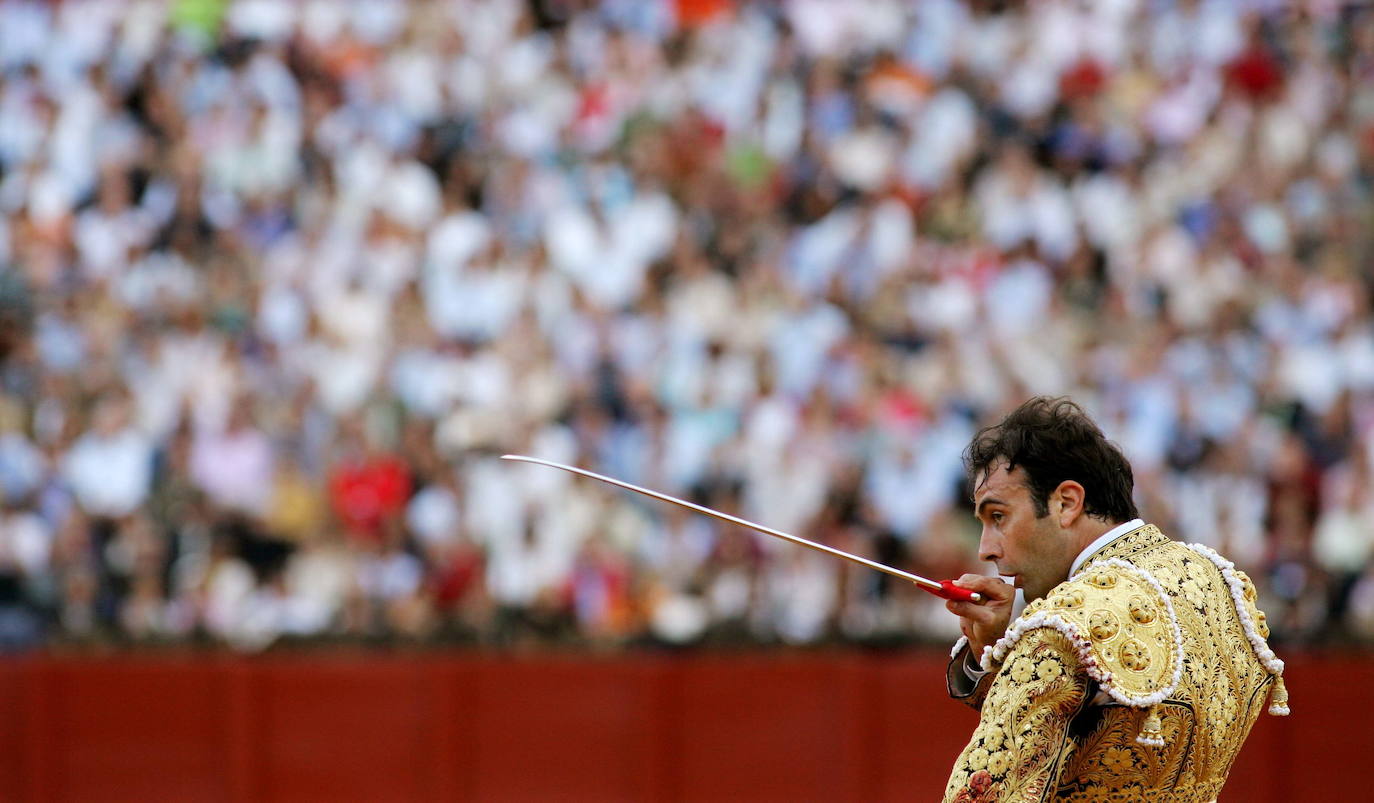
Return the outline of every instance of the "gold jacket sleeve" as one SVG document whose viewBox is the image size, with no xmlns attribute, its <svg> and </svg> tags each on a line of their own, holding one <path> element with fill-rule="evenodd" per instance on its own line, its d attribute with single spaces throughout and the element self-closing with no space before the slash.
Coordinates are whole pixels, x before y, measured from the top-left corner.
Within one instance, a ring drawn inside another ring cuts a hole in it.
<svg viewBox="0 0 1374 803">
<path fill-rule="evenodd" d="M 971 707 L 975 710 L 981 711 L 982 705 L 995 674 L 990 672 L 983 675 L 976 681 L 969 677 L 964 668 L 966 661 L 974 661 L 971 648 L 966 644 L 954 654 L 947 666 L 946 675 L 946 685 L 949 696 Z"/>
<path fill-rule="evenodd" d="M 1090 681 L 1068 639 L 1052 628 L 1039 628 L 1028 632 L 1019 640 L 993 679 L 983 702 L 979 726 L 956 763 L 944 794 L 946 803 L 999 803 L 1003 801 L 1046 801 L 1053 796 L 1070 746 L 1069 723 L 1088 700 Z"/>
</svg>

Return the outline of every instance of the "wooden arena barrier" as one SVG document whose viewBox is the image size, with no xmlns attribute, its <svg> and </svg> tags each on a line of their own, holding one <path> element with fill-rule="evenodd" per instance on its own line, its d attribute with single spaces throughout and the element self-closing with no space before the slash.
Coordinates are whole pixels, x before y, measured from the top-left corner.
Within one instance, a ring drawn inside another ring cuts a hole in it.
<svg viewBox="0 0 1374 803">
<path fill-rule="evenodd" d="M 944 657 L 935 652 L 871 653 L 832 652 L 595 656 L 495 656 L 309 651 L 256 657 L 195 653 L 20 657 L 0 660 L 0 800 L 9 801 L 662 801 L 904 801 L 937 799 L 952 761 L 975 723 L 974 713 L 942 695 Z M 1285 720 L 1262 716 L 1235 767 L 1222 801 L 1353 799 L 1351 771 L 1374 755 L 1374 736 L 1363 720 L 1374 707 L 1374 658 L 1344 655 L 1286 655 L 1293 714 Z"/>
</svg>

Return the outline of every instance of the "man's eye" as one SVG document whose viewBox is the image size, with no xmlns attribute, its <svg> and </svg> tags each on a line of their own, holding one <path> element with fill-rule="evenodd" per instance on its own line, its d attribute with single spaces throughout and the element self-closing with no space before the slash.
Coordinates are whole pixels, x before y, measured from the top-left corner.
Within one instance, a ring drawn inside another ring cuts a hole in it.
<svg viewBox="0 0 1374 803">
<path fill-rule="evenodd" d="M 1003 514 L 1000 512 L 995 512 L 991 514 L 991 519 L 996 523 L 1000 523 L 1003 518 Z"/>
</svg>

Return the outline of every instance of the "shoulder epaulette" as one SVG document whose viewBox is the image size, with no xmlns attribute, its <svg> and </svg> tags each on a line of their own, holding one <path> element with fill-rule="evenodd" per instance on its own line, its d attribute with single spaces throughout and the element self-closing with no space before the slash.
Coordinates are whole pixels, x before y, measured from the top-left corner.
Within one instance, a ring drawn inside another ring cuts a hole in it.
<svg viewBox="0 0 1374 803">
<path fill-rule="evenodd" d="M 1025 633 L 1042 628 L 1056 629 L 1071 642 L 1084 669 L 1112 699 L 1123 705 L 1149 710 L 1137 740 L 1144 745 L 1163 746 L 1162 726 L 1156 707 L 1173 693 L 1180 680 L 1183 666 L 1182 636 L 1171 601 L 1159 582 L 1147 571 L 1116 557 L 1089 564 L 1072 579 L 1056 587 L 1046 598 L 1031 604 L 999 641 L 983 650 L 982 665 L 988 670 L 1001 663 Z"/>
</svg>

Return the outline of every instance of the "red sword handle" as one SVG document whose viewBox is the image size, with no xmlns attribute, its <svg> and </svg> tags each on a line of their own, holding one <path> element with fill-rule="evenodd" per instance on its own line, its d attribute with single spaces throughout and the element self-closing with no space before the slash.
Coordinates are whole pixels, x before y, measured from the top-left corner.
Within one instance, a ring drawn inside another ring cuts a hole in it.
<svg viewBox="0 0 1374 803">
<path fill-rule="evenodd" d="M 939 582 L 940 590 L 925 588 L 930 593 L 947 600 L 979 602 L 982 596 L 972 591 L 955 585 L 953 580 L 943 580 Z"/>
</svg>

